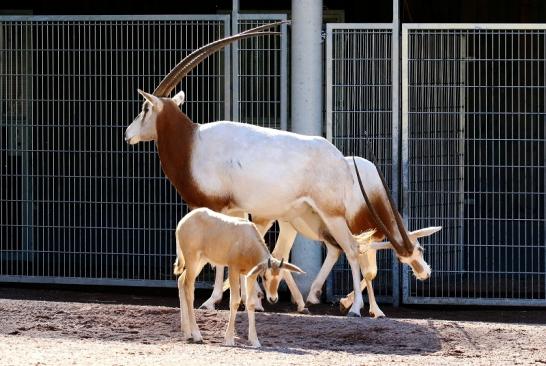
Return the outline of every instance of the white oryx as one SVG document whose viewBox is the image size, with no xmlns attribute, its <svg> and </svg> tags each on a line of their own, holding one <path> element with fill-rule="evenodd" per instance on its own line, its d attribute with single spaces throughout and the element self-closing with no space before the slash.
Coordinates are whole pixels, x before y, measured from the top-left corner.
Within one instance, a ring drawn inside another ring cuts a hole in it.
<svg viewBox="0 0 546 366">
<path fill-rule="evenodd" d="M 361 291 L 367 289 L 370 306 L 369 314 L 374 317 L 380 317 L 384 316 L 375 299 L 372 283 L 377 274 L 377 267 L 376 254 L 378 249 L 394 249 L 390 242 L 381 242 L 386 236 L 375 222 L 378 219 L 373 217 L 373 213 L 367 210 L 361 219 L 361 230 L 374 233 L 369 245 L 362 247 L 359 257 L 363 279 L 361 283 Z M 381 177 L 375 165 L 368 160 L 358 157 L 346 157 L 345 159 L 352 171 L 352 201 L 367 208 L 358 180 L 356 167 L 365 178 L 364 184 L 368 195 L 373 198 L 374 206 L 387 211 L 385 204 L 389 201 L 388 192 L 383 185 Z M 319 241 L 323 240 L 321 233 L 322 228 L 321 218 L 317 215 L 308 214 L 304 217 L 294 218 L 291 222 L 279 221 L 279 237 L 272 253 L 275 258 L 288 258 L 293 243 L 298 232 L 313 240 Z M 332 241 L 324 241 L 327 250 L 327 254 L 321 270 L 313 282 L 306 301 L 309 305 L 319 303 L 323 284 L 341 254 L 341 248 Z M 206 308 L 213 309 L 215 304 L 221 300 L 222 294 L 223 270 L 220 266 L 217 270 L 215 285 L 212 296 L 202 305 Z M 300 312 L 306 309 L 301 293 L 289 273 L 285 273 L 284 277 L 294 300 Z M 428 236 L 440 230 L 442 227 L 431 227 L 408 233 L 411 243 L 419 247 L 418 238 Z M 342 310 L 349 309 L 353 301 L 354 291 L 339 302 Z M 384 220 L 386 215 L 381 213 L 379 220 Z"/>
<path fill-rule="evenodd" d="M 309 223 L 318 224 L 314 231 L 320 234 L 319 239 L 343 250 L 350 265 L 355 292 L 354 301 L 348 316 L 359 316 L 363 301 L 360 284 L 359 247 L 368 244 L 372 238 L 370 213 L 375 212 L 374 218 L 380 218 L 381 234 L 387 237 L 401 261 L 410 265 L 417 278 L 424 280 L 430 276 L 430 268 L 423 258 L 422 248 L 410 239 L 399 215 L 395 210 L 391 199 L 381 198 L 386 186 L 368 189 L 371 205 L 363 204 L 361 200 L 355 200 L 353 171 L 339 150 L 325 139 L 227 121 L 215 122 L 202 125 L 193 122 L 178 107 L 184 102 L 184 93 L 180 92 L 172 99 L 167 97 L 174 88 L 201 60 L 237 39 L 271 33 L 261 31 L 279 23 L 262 26 L 212 43 L 192 53 L 179 63 L 164 79 L 152 94 L 139 91 L 145 99 L 142 111 L 126 130 L 125 140 L 132 145 L 141 141 L 156 141 L 163 171 L 186 203 L 193 208 L 206 207 L 218 212 L 233 214 L 250 213 L 262 236 L 272 221 L 289 222 L 298 232 L 306 233 Z"/>
<path fill-rule="evenodd" d="M 246 308 L 248 316 L 248 339 L 252 346 L 260 347 L 256 331 L 254 314 L 256 298 L 254 288 L 258 276 L 262 277 L 267 299 L 270 303 L 276 303 L 278 299 L 277 289 L 281 276 L 281 270 L 303 273 L 301 269 L 283 260 L 279 261 L 271 255 L 262 237 L 254 224 L 246 220 L 230 217 L 210 210 L 206 208 L 200 208 L 192 211 L 180 220 L 176 230 L 177 252 L 177 258 L 174 267 L 174 275 L 179 275 L 178 284 L 181 312 L 181 324 L 185 339 L 191 338 L 196 342 L 202 342 L 202 337 L 196 322 L 193 308 L 194 304 L 194 290 L 195 280 L 205 264 L 212 263 L 217 265 L 228 266 L 230 289 L 230 315 L 225 337 L 225 345 L 234 345 L 235 329 L 235 320 L 240 301 L 240 293 L 239 288 L 240 274 L 246 275 Z"/>
</svg>

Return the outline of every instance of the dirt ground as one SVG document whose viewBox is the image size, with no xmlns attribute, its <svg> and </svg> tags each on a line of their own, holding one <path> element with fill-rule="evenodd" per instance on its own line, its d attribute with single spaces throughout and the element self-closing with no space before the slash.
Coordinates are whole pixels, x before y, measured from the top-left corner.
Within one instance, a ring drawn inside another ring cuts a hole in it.
<svg viewBox="0 0 546 366">
<path fill-rule="evenodd" d="M 325 305 L 310 309 L 314 315 L 299 315 L 291 313 L 291 304 L 268 308 L 276 312 L 258 313 L 256 318 L 258 335 L 263 347 L 259 349 L 249 348 L 246 341 L 247 323 L 244 311 L 238 313 L 236 347 L 226 347 L 222 345 L 228 314 L 227 310 L 211 311 L 197 311 L 197 320 L 205 340 L 204 344 L 193 344 L 182 341 L 177 300 L 172 290 L 166 296 L 113 293 L 96 293 L 55 290 L 41 290 L 0 287 L 0 365 L 209 365 L 363 365 L 396 364 L 455 365 L 483 365 L 546 364 L 546 311 L 542 310 L 421 308 L 383 308 L 389 319 L 352 318 L 330 315 L 337 312 L 337 308 Z"/>
</svg>

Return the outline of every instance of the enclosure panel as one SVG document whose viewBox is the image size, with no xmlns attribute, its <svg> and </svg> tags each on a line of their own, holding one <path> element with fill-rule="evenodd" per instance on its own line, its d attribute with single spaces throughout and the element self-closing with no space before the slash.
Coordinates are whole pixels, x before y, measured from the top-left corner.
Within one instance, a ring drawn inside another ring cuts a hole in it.
<svg viewBox="0 0 546 366">
<path fill-rule="evenodd" d="M 443 226 L 443 230 L 424 241 L 426 259 L 433 269 L 433 277 L 421 283 L 405 273 L 404 301 L 411 303 L 448 303 L 546 305 L 546 239 L 545 235 L 546 219 L 546 136 L 545 132 L 546 100 L 546 27 L 519 25 L 512 28 L 474 25 L 457 29 L 432 25 L 404 26 L 403 37 L 403 122 L 405 211 L 410 227 Z"/>
<path fill-rule="evenodd" d="M 162 281 L 175 287 L 172 268 L 175 252 L 174 228 L 187 209 L 161 170 L 154 143 L 144 143 L 134 146 L 127 145 L 123 137 L 125 128 L 139 113 L 142 101 L 136 88 L 151 92 L 167 72 L 187 54 L 200 46 L 229 34 L 229 18 L 225 16 L 162 17 L 98 17 L 0 17 L 0 199 L 0 280 L 36 281 L 75 283 L 98 283 L 156 285 Z M 209 58 L 186 78 L 178 89 L 186 90 L 186 100 L 183 109 L 194 121 L 204 123 L 225 118 L 225 64 L 230 56 L 222 51 Z M 202 284 L 210 280 L 207 270 L 200 279 Z"/>
<path fill-rule="evenodd" d="M 393 133 L 398 125 L 392 123 L 392 62 L 391 58 L 392 46 L 392 30 L 390 25 L 372 25 L 362 24 L 342 25 L 329 24 L 327 29 L 326 62 L 326 126 L 328 138 L 340 149 L 345 156 L 359 156 L 372 160 L 376 160 L 387 180 L 388 184 L 392 186 L 392 173 L 396 165 L 393 161 Z M 383 301 L 392 301 L 393 293 L 393 278 L 397 272 L 393 270 L 393 256 L 391 251 L 380 251 L 378 255 L 378 274 L 374 284 L 375 294 Z M 328 290 L 328 297 L 334 299 L 347 295 L 353 288 L 350 268 L 344 255 L 333 268 Z M 371 154 L 367 153 L 366 147 L 369 142 Z"/>
</svg>

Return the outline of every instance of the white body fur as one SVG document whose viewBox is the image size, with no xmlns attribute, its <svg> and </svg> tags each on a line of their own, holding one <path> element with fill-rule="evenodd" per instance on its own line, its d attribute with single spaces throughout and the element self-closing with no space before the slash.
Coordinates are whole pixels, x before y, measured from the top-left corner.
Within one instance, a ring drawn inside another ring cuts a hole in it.
<svg viewBox="0 0 546 366">
<path fill-rule="evenodd" d="M 334 241 L 345 253 L 351 269 L 355 296 L 349 315 L 359 316 L 363 303 L 360 287 L 360 275 L 358 259 L 359 244 L 367 244 L 351 233 L 349 223 L 363 206 L 355 201 L 353 173 L 339 150 L 322 137 L 310 137 L 287 132 L 230 122 L 218 122 L 205 125 L 194 124 L 176 106 L 174 101 L 181 104 L 184 98 L 160 98 L 141 92 L 147 100 L 143 107 L 143 111 L 127 129 L 125 139 L 130 143 L 153 140 L 157 141 L 163 169 L 187 203 L 196 190 L 201 195 L 195 202 L 222 212 L 247 212 L 263 224 L 260 233 L 273 220 L 290 222 L 296 229 L 304 234 L 318 219 L 320 236 Z M 418 278 L 428 278 L 430 271 L 417 247 L 412 247 L 409 256 L 417 258 L 411 265 L 416 273 L 414 265 L 417 259 L 420 269 L 416 274 Z M 180 162 L 191 167 L 189 177 L 181 179 L 177 171 Z M 191 156 L 190 161 L 174 161 L 173 148 L 180 149 L 180 156 Z M 176 141 L 176 135 L 168 132 L 173 130 L 188 141 Z M 182 192 L 191 182 L 195 188 L 190 191 Z M 301 219 L 299 223 L 294 224 L 293 219 Z M 192 151 L 184 155 L 184 149 Z M 373 187 L 368 193 L 373 195 Z"/>
</svg>

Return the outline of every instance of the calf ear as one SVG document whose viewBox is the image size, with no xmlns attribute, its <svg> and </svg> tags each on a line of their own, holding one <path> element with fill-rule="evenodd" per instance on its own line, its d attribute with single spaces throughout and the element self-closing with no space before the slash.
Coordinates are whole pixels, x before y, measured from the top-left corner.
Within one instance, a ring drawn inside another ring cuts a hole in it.
<svg viewBox="0 0 546 366">
<path fill-rule="evenodd" d="M 297 266 L 293 264 L 289 263 L 283 263 L 281 267 L 280 268 L 287 270 L 291 272 L 295 272 L 303 274 L 305 274 L 305 272 Z"/>
<path fill-rule="evenodd" d="M 265 271 L 267 267 L 267 263 L 266 262 L 262 262 L 255 266 L 247 273 L 247 277 L 255 276 Z"/>
</svg>

